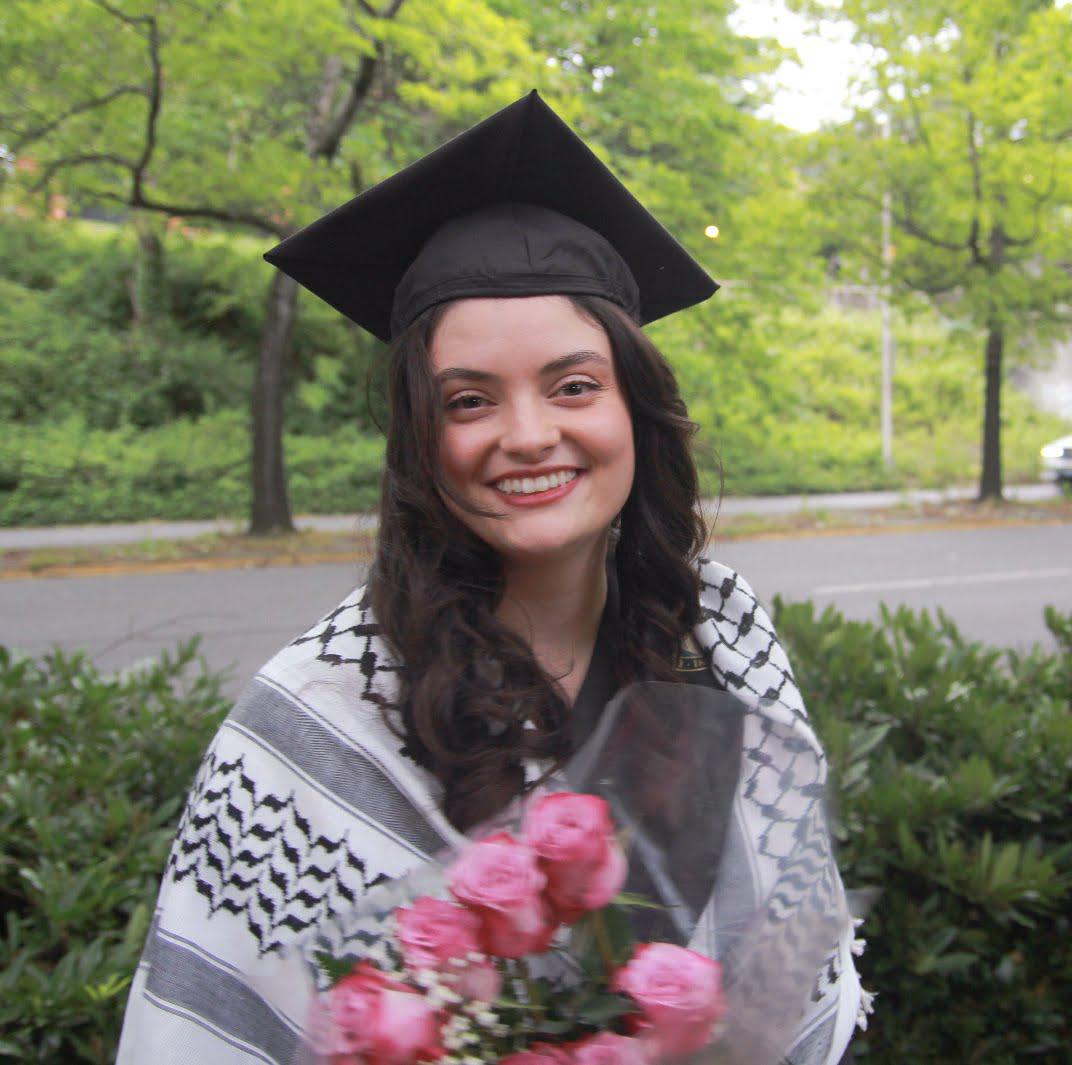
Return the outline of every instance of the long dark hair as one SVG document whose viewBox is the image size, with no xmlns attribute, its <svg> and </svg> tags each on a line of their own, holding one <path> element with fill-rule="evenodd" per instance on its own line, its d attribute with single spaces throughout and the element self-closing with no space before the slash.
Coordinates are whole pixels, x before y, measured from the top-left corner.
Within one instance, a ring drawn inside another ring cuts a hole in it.
<svg viewBox="0 0 1072 1065">
<path fill-rule="evenodd" d="M 443 482 L 437 453 L 443 418 L 441 397 L 432 373 L 430 347 L 444 307 L 428 310 L 393 342 L 389 355 L 390 416 L 376 558 L 369 578 L 368 601 L 388 644 L 403 665 L 398 705 L 387 711 L 388 723 L 405 742 L 407 753 L 436 776 L 443 788 L 442 806 L 449 821 L 463 830 L 493 815 L 524 789 L 524 760 L 537 759 L 560 763 L 570 752 L 567 705 L 526 644 L 495 617 L 503 589 L 500 557 L 445 506 L 444 494 L 465 506 Z M 699 621 L 699 581 L 694 562 L 706 539 L 690 442 L 694 430 L 667 360 L 619 307 L 596 296 L 570 296 L 580 312 L 604 328 L 614 354 L 616 372 L 631 414 L 636 456 L 634 484 L 621 514 L 613 549 L 620 603 L 620 622 L 615 626 L 617 681 L 672 679 L 682 638 Z"/>
</svg>

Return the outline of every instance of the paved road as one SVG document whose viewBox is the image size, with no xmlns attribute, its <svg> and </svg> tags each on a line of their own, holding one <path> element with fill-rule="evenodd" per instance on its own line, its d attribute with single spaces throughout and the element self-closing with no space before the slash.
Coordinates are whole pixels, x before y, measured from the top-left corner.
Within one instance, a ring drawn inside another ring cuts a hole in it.
<svg viewBox="0 0 1072 1065">
<path fill-rule="evenodd" d="M 904 603 L 915 608 L 943 607 L 968 635 L 997 645 L 1025 647 L 1036 642 L 1053 643 L 1042 621 L 1042 606 L 1048 602 L 1072 611 L 1072 524 L 809 537 L 728 543 L 712 554 L 744 573 L 766 602 L 778 592 L 788 599 L 813 598 L 820 606 L 829 602 L 853 618 L 877 618 L 879 602 Z M 364 576 L 355 564 L 44 579 L 0 583 L 0 642 L 37 654 L 52 644 L 87 650 L 103 668 L 122 668 L 155 654 L 189 634 L 205 633 L 208 658 L 215 667 L 234 666 L 232 693 L 279 647 L 332 607 Z"/>
<path fill-rule="evenodd" d="M 248 526 L 243 522 L 222 519 L 198 521 L 155 521 L 128 523 L 0 528 L 0 550 L 11 550 L 139 543 L 144 541 L 190 539 L 215 533 L 229 534 L 243 531 Z M 875 509 L 909 503 L 932 503 L 975 498 L 975 488 L 952 488 L 940 490 L 893 491 L 742 497 L 728 497 L 719 504 L 710 501 L 704 505 L 709 516 L 717 509 L 723 515 L 775 515 L 809 511 L 843 511 Z M 342 533 L 377 527 L 375 515 L 353 515 L 319 515 L 298 517 L 295 524 L 300 528 Z M 1058 488 L 1050 483 L 1005 486 L 1005 497 L 1010 500 L 1033 502 L 1059 498 Z"/>
</svg>

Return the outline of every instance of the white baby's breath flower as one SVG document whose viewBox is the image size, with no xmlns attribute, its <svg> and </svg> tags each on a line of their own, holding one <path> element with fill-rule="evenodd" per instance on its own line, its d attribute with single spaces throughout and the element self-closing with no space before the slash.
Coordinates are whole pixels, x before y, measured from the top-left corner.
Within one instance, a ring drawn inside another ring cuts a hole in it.
<svg viewBox="0 0 1072 1065">
<path fill-rule="evenodd" d="M 448 1031 L 455 1035 L 461 1035 L 471 1031 L 471 1024 L 469 1019 L 461 1014 L 454 1014 L 445 1027 L 445 1031 Z"/>
<path fill-rule="evenodd" d="M 476 951 L 472 951 L 467 954 L 467 961 L 474 963 L 478 963 L 485 960 L 485 956 L 483 953 Z"/>
<path fill-rule="evenodd" d="M 425 989 L 431 989 L 439 986 L 439 975 L 435 970 L 424 968 L 416 971 L 413 975 L 414 982 L 419 986 Z"/>
<path fill-rule="evenodd" d="M 862 938 L 857 938 L 852 941 L 851 946 L 851 953 L 856 956 L 861 956 L 864 954 L 866 947 L 866 940 Z"/>
</svg>

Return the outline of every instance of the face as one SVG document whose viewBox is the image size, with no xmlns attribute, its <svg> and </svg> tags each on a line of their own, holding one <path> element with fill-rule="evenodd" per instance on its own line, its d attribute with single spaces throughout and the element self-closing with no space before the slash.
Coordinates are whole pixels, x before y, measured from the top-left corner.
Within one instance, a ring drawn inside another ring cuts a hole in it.
<svg viewBox="0 0 1072 1065">
<path fill-rule="evenodd" d="M 616 375 L 610 343 L 601 326 L 585 318 L 565 296 L 459 300 L 447 309 L 435 332 L 430 353 L 445 416 L 439 456 L 445 481 L 462 497 L 499 517 L 476 516 L 446 501 L 458 518 L 509 562 L 558 559 L 603 548 L 612 522 L 625 504 L 634 478 L 634 449 L 630 414 Z"/>
</svg>

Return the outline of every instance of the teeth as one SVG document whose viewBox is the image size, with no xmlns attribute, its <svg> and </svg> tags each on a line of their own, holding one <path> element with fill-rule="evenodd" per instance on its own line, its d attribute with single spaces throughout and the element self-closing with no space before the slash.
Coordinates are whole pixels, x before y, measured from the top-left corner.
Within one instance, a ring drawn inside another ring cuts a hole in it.
<svg viewBox="0 0 1072 1065">
<path fill-rule="evenodd" d="M 562 470 L 548 475 L 542 475 L 538 477 L 512 478 L 507 478 L 495 483 L 495 487 L 500 491 L 511 494 L 530 494 L 547 491 L 565 484 L 577 477 L 577 470 Z"/>
</svg>

